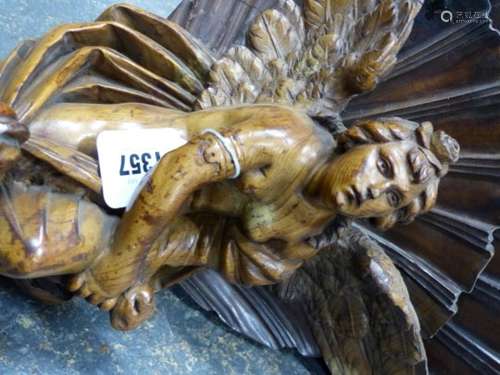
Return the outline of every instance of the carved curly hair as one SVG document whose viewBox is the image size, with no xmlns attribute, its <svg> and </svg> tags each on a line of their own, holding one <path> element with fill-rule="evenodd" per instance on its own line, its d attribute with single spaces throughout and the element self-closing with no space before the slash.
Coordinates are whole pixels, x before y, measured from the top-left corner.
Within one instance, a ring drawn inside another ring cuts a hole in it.
<svg viewBox="0 0 500 375">
<path fill-rule="evenodd" d="M 460 148 L 457 141 L 442 131 L 434 131 L 432 124 L 428 121 L 421 124 L 399 118 L 382 118 L 375 120 L 362 120 L 357 122 L 338 137 L 337 141 L 341 151 L 346 151 L 358 145 L 390 142 L 408 140 L 414 140 L 418 146 L 408 152 L 407 159 L 413 173 L 413 183 L 427 184 L 424 191 L 406 206 L 399 209 L 388 215 L 370 219 L 371 223 L 381 230 L 388 229 L 397 223 L 407 224 L 414 220 L 417 215 L 427 212 L 434 206 L 437 196 L 439 181 L 448 171 L 448 165 L 458 160 Z"/>
</svg>

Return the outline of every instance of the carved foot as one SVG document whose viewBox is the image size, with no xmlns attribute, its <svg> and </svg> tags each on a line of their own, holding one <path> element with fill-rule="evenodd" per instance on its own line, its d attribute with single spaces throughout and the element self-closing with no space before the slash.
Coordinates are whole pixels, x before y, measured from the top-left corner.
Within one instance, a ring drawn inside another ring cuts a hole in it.
<svg viewBox="0 0 500 375">
<path fill-rule="evenodd" d="M 154 292 L 152 288 L 148 285 L 140 285 L 130 289 L 119 298 L 116 305 L 110 313 L 111 323 L 114 328 L 120 330 L 131 330 L 136 328 L 143 322 L 148 319 L 153 315 L 155 307 Z"/>
<path fill-rule="evenodd" d="M 68 284 L 68 289 L 76 295 L 86 299 L 90 303 L 99 306 L 102 310 L 109 311 L 115 306 L 118 300 L 118 297 L 114 297 L 109 295 L 103 291 L 96 280 L 93 276 L 91 270 L 87 270 L 72 277 Z"/>
<path fill-rule="evenodd" d="M 103 310 L 110 311 L 111 323 L 114 328 L 120 330 L 132 330 L 151 317 L 154 311 L 155 306 L 153 289 L 148 285 L 142 284 L 131 288 L 119 296 L 113 297 L 103 291 L 90 270 L 87 270 L 71 278 L 68 284 L 68 289 L 76 295 L 86 299 L 88 302 L 98 306 Z"/>
</svg>

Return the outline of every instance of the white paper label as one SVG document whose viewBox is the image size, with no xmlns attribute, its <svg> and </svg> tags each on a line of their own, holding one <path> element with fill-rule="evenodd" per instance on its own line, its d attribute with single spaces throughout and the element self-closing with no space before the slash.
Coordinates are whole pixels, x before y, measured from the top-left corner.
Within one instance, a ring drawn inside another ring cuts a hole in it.
<svg viewBox="0 0 500 375">
<path fill-rule="evenodd" d="M 164 154 L 185 144 L 187 141 L 183 133 L 177 129 L 139 129 L 135 130 L 113 130 L 101 132 L 97 138 L 97 148 L 104 200 L 109 207 L 114 208 L 127 207 L 143 177 L 155 166 Z"/>
</svg>

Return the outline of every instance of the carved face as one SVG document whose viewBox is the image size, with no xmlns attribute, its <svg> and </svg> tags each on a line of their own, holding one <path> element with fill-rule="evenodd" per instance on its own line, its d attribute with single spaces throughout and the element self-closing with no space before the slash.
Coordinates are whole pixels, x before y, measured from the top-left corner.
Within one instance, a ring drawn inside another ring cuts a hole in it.
<svg viewBox="0 0 500 375">
<path fill-rule="evenodd" d="M 362 218 L 384 216 L 390 214 L 395 210 L 405 206 L 422 193 L 429 182 L 437 178 L 424 152 L 414 141 L 397 141 L 379 144 L 371 144 L 354 147 L 333 161 L 327 172 L 327 184 L 330 196 L 333 200 L 338 213 L 346 216 Z"/>
</svg>

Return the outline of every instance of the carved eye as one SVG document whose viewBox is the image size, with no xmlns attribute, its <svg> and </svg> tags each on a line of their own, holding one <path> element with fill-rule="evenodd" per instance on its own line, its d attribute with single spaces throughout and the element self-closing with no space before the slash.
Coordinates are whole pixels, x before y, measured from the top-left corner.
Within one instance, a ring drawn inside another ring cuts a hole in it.
<svg viewBox="0 0 500 375">
<path fill-rule="evenodd" d="M 396 192 L 394 190 L 390 190 L 386 192 L 387 203 L 388 202 L 390 206 L 394 207 L 398 207 L 400 205 L 401 201 L 400 195 Z"/>
<path fill-rule="evenodd" d="M 377 167 L 380 173 L 384 176 L 388 178 L 392 178 L 393 176 L 392 166 L 391 165 L 387 158 L 380 156 L 377 162 Z"/>
</svg>

